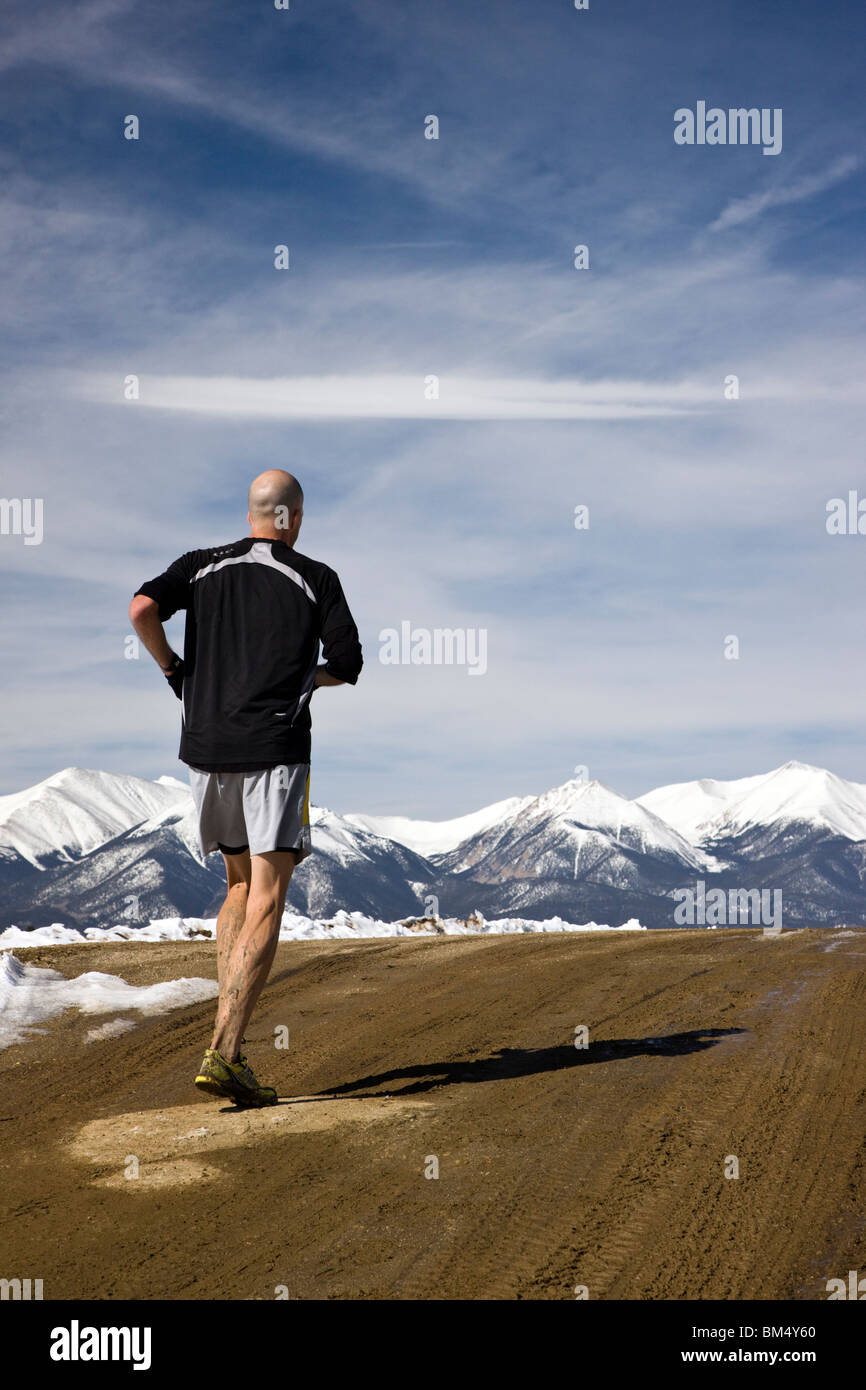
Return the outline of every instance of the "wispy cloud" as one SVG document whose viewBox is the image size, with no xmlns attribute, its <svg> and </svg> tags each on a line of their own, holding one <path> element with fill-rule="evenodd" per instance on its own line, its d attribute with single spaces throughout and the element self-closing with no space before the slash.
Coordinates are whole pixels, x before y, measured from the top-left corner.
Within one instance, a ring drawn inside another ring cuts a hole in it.
<svg viewBox="0 0 866 1390">
<path fill-rule="evenodd" d="M 721 231 L 753 220 L 772 208 L 799 203 L 827 190 L 850 176 L 861 164 L 861 158 L 851 155 L 838 158 L 822 172 L 786 185 L 779 185 L 731 202 L 710 226 L 710 231 Z"/>
<path fill-rule="evenodd" d="M 140 384 L 141 394 L 132 408 L 140 407 L 201 413 L 213 416 L 248 417 L 275 420 L 405 419 L 422 420 L 551 420 L 562 419 L 621 420 L 683 413 L 688 408 L 720 406 L 718 384 L 660 383 L 503 378 L 495 379 L 448 374 L 441 378 L 395 375 L 336 375 L 251 379 L 236 377 L 147 376 Z M 77 392 L 86 399 L 115 404 L 120 400 L 116 381 L 86 375 L 77 382 Z"/>
<path fill-rule="evenodd" d="M 235 375 L 145 374 L 138 379 L 139 395 L 131 402 L 121 392 L 118 378 L 95 372 L 57 374 L 58 387 L 67 395 L 98 404 L 130 410 L 178 411 L 202 416 L 269 421 L 411 420 L 416 421 L 623 421 L 731 410 L 722 390 L 723 377 L 720 372 L 676 380 L 549 378 L 522 376 L 482 376 L 457 369 L 438 375 L 328 373 L 277 377 L 243 377 Z M 798 371 L 795 360 L 747 367 L 749 402 L 820 400 L 855 401 L 864 399 L 866 388 L 857 370 L 822 377 Z"/>
</svg>

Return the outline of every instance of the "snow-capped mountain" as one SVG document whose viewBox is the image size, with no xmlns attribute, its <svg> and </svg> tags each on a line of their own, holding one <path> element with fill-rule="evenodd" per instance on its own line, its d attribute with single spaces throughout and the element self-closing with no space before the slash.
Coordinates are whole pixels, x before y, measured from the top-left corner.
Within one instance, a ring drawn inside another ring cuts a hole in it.
<svg viewBox="0 0 866 1390">
<path fill-rule="evenodd" d="M 88 852 L 74 856 L 67 845 L 63 854 L 35 865 L 19 859 L 15 864 L 0 861 L 0 923 L 43 927 L 59 921 L 75 927 L 124 924 L 138 926 L 167 915 L 196 915 L 204 902 L 212 903 L 224 884 L 221 860 L 213 856 L 203 861 L 189 787 L 181 801 L 175 787 L 173 806 L 154 815 L 140 816 L 140 808 L 129 807 L 130 818 L 139 813 L 139 820 Z M 94 786 L 85 776 L 78 786 L 83 797 Z M 76 770 L 69 769 L 66 783 L 67 789 L 74 785 Z"/>
<path fill-rule="evenodd" d="M 68 768 L 21 792 L 0 797 L 0 846 L 37 867 L 49 861 L 78 859 L 149 816 L 172 810 L 189 796 L 189 788 L 174 778 L 164 777 L 155 782 L 136 777 L 72 768 Z"/>
<path fill-rule="evenodd" d="M 70 767 L 34 787 L 2 799 L 8 816 L 0 825 L 0 924 L 43 927 L 59 921 L 75 926 L 140 925 L 161 917 L 216 914 L 224 892 L 224 871 L 220 855 L 202 856 L 195 810 L 189 785 L 167 776 L 154 781 Z M 426 861 L 401 844 L 393 843 L 323 808 L 310 807 L 316 850 L 292 876 L 286 907 L 310 915 L 333 911 L 346 901 L 359 911 L 393 919 L 423 911 L 423 892 L 435 872 Z"/>
<path fill-rule="evenodd" d="M 662 818 L 696 846 L 718 845 L 752 831 L 784 833 L 798 827 L 808 834 L 821 833 L 852 841 L 866 841 L 866 786 L 847 781 L 823 769 L 792 761 L 765 775 L 724 782 L 707 779 L 661 787 L 639 798 L 637 802 Z"/>
<path fill-rule="evenodd" d="M 866 924 L 866 787 L 804 764 L 790 763 L 767 774 L 728 782 L 705 780 L 663 787 L 631 801 L 599 782 L 569 781 L 538 796 L 515 797 L 447 821 L 435 822 L 311 809 L 314 853 L 296 870 L 286 906 L 309 917 L 323 917 L 344 908 L 386 920 L 425 913 L 433 897 L 440 913 L 460 917 L 478 909 L 487 917 L 513 916 L 620 923 L 637 917 L 646 926 L 673 926 L 674 891 L 702 879 L 708 889 L 782 889 L 786 925 Z M 0 926 L 38 927 L 58 921 L 80 927 L 141 924 L 158 917 L 215 915 L 225 889 L 221 857 L 202 858 L 190 788 L 176 778 L 145 779 L 69 768 L 30 789 L 0 798 Z"/>
<path fill-rule="evenodd" d="M 696 870 L 707 868 L 706 856 L 656 815 L 597 781 L 573 780 L 525 802 L 515 814 L 464 840 L 452 853 L 437 860 L 453 873 L 471 869 L 476 877 L 499 879 L 501 867 L 498 862 L 504 854 L 514 854 L 526 877 L 556 877 L 569 870 L 573 879 L 579 879 L 590 847 L 618 857 L 623 862 L 638 855 Z"/>
<path fill-rule="evenodd" d="M 474 812 L 456 818 L 438 821 L 416 820 L 401 816 L 381 816 L 349 813 L 343 818 L 348 822 L 381 837 L 398 842 L 426 857 L 447 853 L 472 836 L 515 816 L 535 798 L 530 796 L 508 798 Z"/>
<path fill-rule="evenodd" d="M 593 831 L 637 853 L 666 857 L 701 868 L 705 865 L 704 857 L 673 827 L 640 803 L 627 799 L 599 781 L 572 780 L 530 801 L 515 819 L 515 823 L 535 821 L 547 822 L 553 819 L 565 826 L 580 831 Z"/>
<path fill-rule="evenodd" d="M 376 834 L 327 809 L 311 807 L 310 818 L 314 851 L 292 875 L 286 905 L 306 916 L 320 916 L 336 911 L 340 906 L 393 919 L 423 913 L 425 895 L 436 872 L 428 861 L 406 846 Z"/>
<path fill-rule="evenodd" d="M 513 904 L 509 910 L 560 915 L 566 903 L 597 920 L 610 920 L 612 916 L 636 917 L 657 924 L 673 915 L 669 894 L 686 879 L 712 871 L 708 857 L 650 811 L 600 783 L 574 780 L 529 800 L 514 815 L 470 837 L 449 854 L 436 858 L 443 900 L 446 911 L 458 910 L 454 905 L 470 895 L 485 915 L 499 915 L 503 903 Z"/>
<path fill-rule="evenodd" d="M 640 798 L 641 804 L 658 814 L 715 859 L 719 870 L 717 881 L 720 887 L 767 887 L 782 892 L 786 920 L 794 924 L 866 921 L 866 788 L 821 769 L 794 760 L 765 775 L 724 782 L 707 780 L 662 787 Z"/>
</svg>

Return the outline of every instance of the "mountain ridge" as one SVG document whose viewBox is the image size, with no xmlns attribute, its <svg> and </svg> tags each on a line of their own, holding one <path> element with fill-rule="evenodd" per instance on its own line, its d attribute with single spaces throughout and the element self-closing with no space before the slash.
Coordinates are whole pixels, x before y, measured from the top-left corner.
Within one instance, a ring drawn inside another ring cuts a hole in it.
<svg viewBox="0 0 866 1390">
<path fill-rule="evenodd" d="M 298 868 L 290 885 L 287 908 L 318 917 L 346 908 L 384 919 L 441 910 L 449 915 L 530 916 L 621 922 L 634 917 L 651 926 L 673 926 L 674 893 L 698 880 L 730 888 L 785 887 L 791 924 L 866 921 L 866 787 L 805 763 L 789 762 L 765 774 L 726 781 L 707 779 L 665 785 L 631 800 L 598 780 L 571 779 L 536 796 L 515 797 L 439 822 L 310 808 L 315 852 Z M 29 788 L 0 798 L 0 926 L 43 926 L 61 920 L 84 926 L 139 923 L 161 916 L 214 914 L 223 895 L 223 869 L 219 856 L 202 857 L 190 789 L 176 777 L 146 778 L 68 767 Z"/>
</svg>

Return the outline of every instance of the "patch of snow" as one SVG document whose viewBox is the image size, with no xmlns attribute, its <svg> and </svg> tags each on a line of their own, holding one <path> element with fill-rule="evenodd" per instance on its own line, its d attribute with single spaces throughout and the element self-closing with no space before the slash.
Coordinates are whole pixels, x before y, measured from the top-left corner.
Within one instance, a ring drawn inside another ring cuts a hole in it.
<svg viewBox="0 0 866 1390">
<path fill-rule="evenodd" d="M 55 970 L 23 963 L 10 952 L 4 951 L 0 958 L 0 1048 L 22 1041 L 42 1023 L 74 1007 L 84 1014 L 136 1011 L 147 1016 L 162 1014 L 178 1007 L 216 997 L 218 993 L 217 981 L 198 978 L 185 978 L 143 986 L 132 986 L 119 977 L 97 972 L 88 972 L 70 979 Z"/>
<path fill-rule="evenodd" d="M 99 1027 L 88 1031 L 83 1041 L 87 1044 L 118 1036 L 135 1028 L 135 1024 L 132 1020 L 117 1019 L 110 1020 Z"/>
</svg>

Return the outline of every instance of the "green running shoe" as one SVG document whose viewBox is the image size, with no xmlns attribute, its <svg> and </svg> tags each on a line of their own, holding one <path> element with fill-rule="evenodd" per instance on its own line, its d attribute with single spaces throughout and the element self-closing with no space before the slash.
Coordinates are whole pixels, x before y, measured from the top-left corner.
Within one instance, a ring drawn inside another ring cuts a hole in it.
<svg viewBox="0 0 866 1390">
<path fill-rule="evenodd" d="M 240 1053 L 238 1063 L 228 1063 L 217 1050 L 208 1049 L 194 1083 L 197 1088 L 212 1095 L 233 1100 L 238 1106 L 261 1107 L 276 1104 L 278 1098 L 275 1089 L 259 1084 L 244 1055 Z"/>
</svg>

